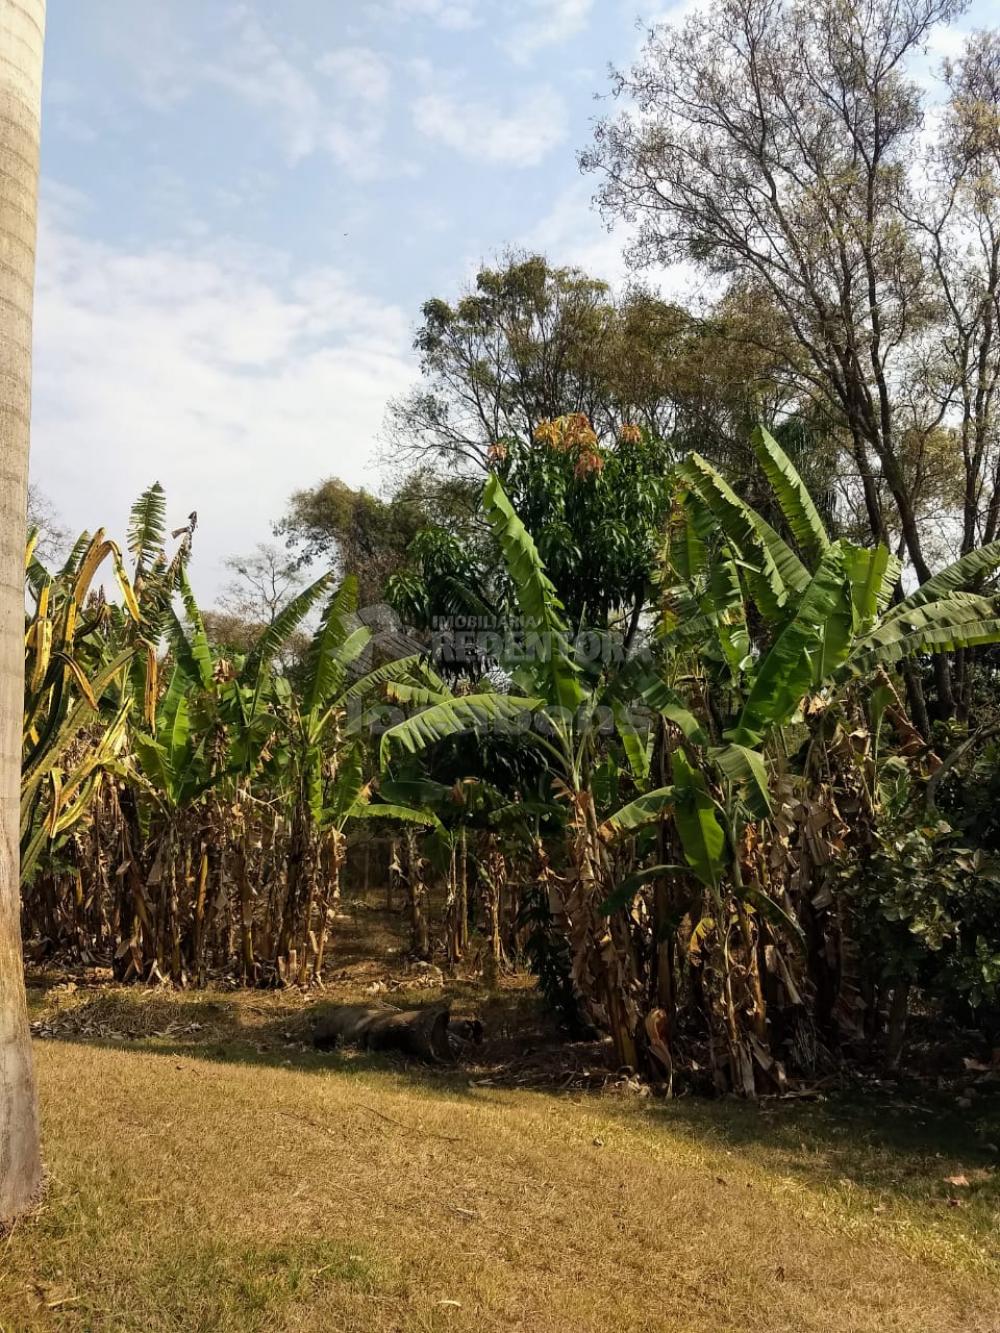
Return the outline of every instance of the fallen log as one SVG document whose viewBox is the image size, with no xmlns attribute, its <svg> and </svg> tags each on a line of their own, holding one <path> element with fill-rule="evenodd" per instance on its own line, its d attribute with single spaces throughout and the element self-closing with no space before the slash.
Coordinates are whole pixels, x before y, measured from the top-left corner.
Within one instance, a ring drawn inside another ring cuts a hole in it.
<svg viewBox="0 0 1000 1333">
<path fill-rule="evenodd" d="M 317 1013 L 313 1027 L 313 1044 L 319 1050 L 331 1050 L 341 1043 L 355 1045 L 368 1050 L 396 1050 L 431 1063 L 451 1063 L 456 1056 L 449 1034 L 450 1010 L 448 1004 L 403 1011 L 381 1006 L 341 1005 L 324 1007 Z"/>
</svg>

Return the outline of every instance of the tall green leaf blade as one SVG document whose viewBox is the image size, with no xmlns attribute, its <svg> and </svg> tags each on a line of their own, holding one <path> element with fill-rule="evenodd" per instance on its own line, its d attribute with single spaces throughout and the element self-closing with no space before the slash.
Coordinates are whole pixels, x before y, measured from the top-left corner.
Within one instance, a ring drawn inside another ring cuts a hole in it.
<svg viewBox="0 0 1000 1333">
<path fill-rule="evenodd" d="M 828 534 L 808 490 L 791 461 L 771 434 L 761 425 L 752 432 L 751 441 L 759 463 L 769 482 L 794 538 L 800 549 L 808 557 L 819 560 L 830 545 Z"/>
<path fill-rule="evenodd" d="M 334 576 L 332 572 L 327 572 L 302 591 L 285 606 L 258 638 L 250 650 L 241 673 L 241 679 L 252 686 L 257 684 L 261 671 L 267 667 L 289 638 L 299 627 L 319 600 L 329 589 Z"/>
<path fill-rule="evenodd" d="M 947 567 L 922 585 L 887 612 L 886 620 L 893 620 L 909 614 L 914 610 L 967 588 L 970 584 L 993 573 L 1000 565 L 1000 541 L 995 541 L 971 552 Z"/>
<path fill-rule="evenodd" d="M 190 748 L 189 743 L 191 724 L 187 697 L 182 695 L 178 701 L 167 737 L 167 741 L 170 769 L 177 776 L 183 775 L 190 759 Z"/>
<path fill-rule="evenodd" d="M 542 701 L 536 698 L 520 698 L 497 694 L 484 694 L 459 697 L 425 710 L 386 731 L 382 738 L 380 749 L 381 763 L 384 767 L 390 757 L 393 745 L 414 754 L 443 739 L 492 725 L 508 723 L 539 708 Z"/>
<path fill-rule="evenodd" d="M 170 764 L 165 747 L 152 738 L 136 732 L 131 739 L 132 746 L 146 780 L 159 796 L 174 804 L 176 795 L 175 776 Z"/>
<path fill-rule="evenodd" d="M 709 887 L 717 887 L 723 869 L 726 844 L 725 832 L 718 819 L 715 804 L 708 792 L 702 775 L 692 768 L 682 750 L 674 750 L 671 756 L 675 794 L 674 817 L 685 858 L 696 876 Z"/>
<path fill-rule="evenodd" d="M 660 819 L 673 805 L 675 797 L 674 786 L 666 786 L 646 793 L 622 807 L 600 825 L 599 832 L 602 839 L 609 841 L 634 832 L 643 827 Z"/>
<path fill-rule="evenodd" d="M 342 750 L 338 756 L 336 776 L 328 802 L 328 822 L 336 827 L 340 827 L 353 806 L 361 800 L 366 790 L 364 774 L 364 750 L 360 744 L 353 744 Z"/>
<path fill-rule="evenodd" d="M 757 819 L 766 819 L 771 815 L 772 810 L 767 769 L 763 756 L 757 751 L 736 743 L 731 743 L 724 746 L 713 747 L 709 752 L 727 778 L 740 786 L 746 805 Z"/>
<path fill-rule="evenodd" d="M 885 667 L 915 654 L 950 651 L 1000 642 L 1000 619 L 995 602 L 969 594 L 957 595 L 929 605 L 913 607 L 905 615 L 887 617 L 869 634 L 857 642 L 847 661 L 837 672 L 836 679 L 842 681 L 850 677 L 866 676 L 879 667 Z"/>
<path fill-rule="evenodd" d="M 854 613 L 853 626 L 855 634 L 865 632 L 884 608 L 899 577 L 900 562 L 883 544 L 873 548 L 858 547 L 844 541 L 839 544 L 844 553 L 845 568 L 850 582 Z"/>
<path fill-rule="evenodd" d="M 754 510 L 749 510 L 755 529 L 774 562 L 783 581 L 787 588 L 795 592 L 802 592 L 809 583 L 810 572 L 792 549 L 768 522 Z"/>
<path fill-rule="evenodd" d="M 842 551 L 838 545 L 829 548 L 803 597 L 793 618 L 783 629 L 759 667 L 738 724 L 741 729 L 761 733 L 767 726 L 786 723 L 795 712 L 804 695 L 823 676 L 818 674 L 825 665 L 839 664 L 848 651 L 852 610 Z"/>
<path fill-rule="evenodd" d="M 612 709 L 615 722 L 632 774 L 641 782 L 645 782 L 649 774 L 651 759 L 653 729 L 649 728 L 645 733 L 635 726 L 627 708 L 620 704 L 615 704 Z"/>
<path fill-rule="evenodd" d="M 353 614 L 357 607 L 357 579 L 349 574 L 327 602 L 321 621 L 312 639 L 306 655 L 305 683 L 303 705 L 305 713 L 315 719 L 325 707 L 334 691 L 343 683 L 344 671 L 340 659 L 340 651 L 348 637 L 347 617 Z"/>
<path fill-rule="evenodd" d="M 196 667 L 199 681 L 204 688 L 212 688 L 214 664 L 210 645 L 202 616 L 189 583 L 185 569 L 180 569 L 178 584 L 190 628 L 190 635 L 188 642 L 191 656 Z"/>
<path fill-rule="evenodd" d="M 707 737 L 699 721 L 687 707 L 681 696 L 667 684 L 648 661 L 637 657 L 628 662 L 610 683 L 600 699 L 600 703 L 616 708 L 626 706 L 636 700 L 673 722 L 687 739 L 698 745 L 707 744 Z"/>
<path fill-rule="evenodd" d="M 358 803 L 350 808 L 349 817 L 355 819 L 391 819 L 428 826 L 438 826 L 441 822 L 433 812 L 386 802 L 377 803 Z"/>
<path fill-rule="evenodd" d="M 385 695 L 388 700 L 399 703 L 414 705 L 422 708 L 445 702 L 453 697 L 448 691 L 432 690 L 423 685 L 419 685 L 404 681 L 388 681 L 385 685 Z"/>
<path fill-rule="evenodd" d="M 735 492 L 716 469 L 696 452 L 675 467 L 677 474 L 711 511 L 728 539 L 732 542 L 742 561 L 752 596 L 766 618 L 777 621 L 783 617 L 788 600 L 788 587 L 776 560 L 776 555 L 787 570 L 794 571 L 795 581 L 801 585 L 808 580 L 808 573 L 791 550 Z"/>
<path fill-rule="evenodd" d="M 491 474 L 484 487 L 483 504 L 494 535 L 500 545 L 521 613 L 529 631 L 543 637 L 540 647 L 556 704 L 573 714 L 586 697 L 569 647 L 567 627 L 563 619 L 563 609 L 553 585 L 546 574 L 534 540 L 512 507 L 496 474 Z"/>
<path fill-rule="evenodd" d="M 631 904 L 642 885 L 652 880 L 661 878 L 668 874 L 676 874 L 689 875 L 689 867 L 667 863 L 645 867 L 627 876 L 599 906 L 598 910 L 604 915 L 610 915 L 614 912 L 627 907 Z"/>
<path fill-rule="evenodd" d="M 343 706 L 368 696 L 385 684 L 391 682 L 403 682 L 447 693 L 447 686 L 426 664 L 422 655 L 411 655 L 381 665 L 354 682 L 339 696 L 338 703 Z"/>
</svg>

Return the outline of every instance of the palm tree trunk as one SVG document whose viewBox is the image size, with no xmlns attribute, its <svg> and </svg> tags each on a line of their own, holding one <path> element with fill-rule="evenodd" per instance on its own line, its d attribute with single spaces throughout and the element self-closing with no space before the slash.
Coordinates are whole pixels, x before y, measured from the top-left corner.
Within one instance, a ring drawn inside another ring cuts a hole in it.
<svg viewBox="0 0 1000 1333">
<path fill-rule="evenodd" d="M 36 1100 L 24 985 L 20 928 L 19 811 L 24 648 L 24 547 L 29 437 L 32 313 L 36 230 L 42 60 L 45 0 L 0 0 L 0 1225 L 10 1222 L 32 1204 L 41 1189 L 41 1167 Z"/>
</svg>

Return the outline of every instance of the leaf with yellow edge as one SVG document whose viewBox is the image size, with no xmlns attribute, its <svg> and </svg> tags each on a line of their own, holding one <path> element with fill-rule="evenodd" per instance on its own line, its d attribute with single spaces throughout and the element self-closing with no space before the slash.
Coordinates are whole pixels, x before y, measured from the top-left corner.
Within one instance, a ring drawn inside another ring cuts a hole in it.
<svg viewBox="0 0 1000 1333">
<path fill-rule="evenodd" d="M 78 605 L 84 602 L 95 574 L 100 565 L 108 554 L 111 544 L 105 538 L 104 528 L 98 529 L 90 541 L 80 562 L 73 589 L 72 601 Z"/>
<path fill-rule="evenodd" d="M 147 725 L 155 732 L 156 711 L 159 691 L 158 664 L 155 645 L 147 641 L 142 640 L 146 653 L 146 667 L 144 689 L 144 714 Z"/>
<path fill-rule="evenodd" d="M 45 826 L 50 838 L 55 836 L 62 797 L 62 781 L 61 770 L 54 768 L 49 776 L 53 791 L 51 805 L 45 822 Z"/>
<path fill-rule="evenodd" d="M 124 567 L 121 550 L 113 543 L 109 543 L 113 557 L 114 573 L 126 607 L 133 621 L 137 623 L 141 622 L 141 613 L 133 587 Z"/>
<path fill-rule="evenodd" d="M 62 662 L 69 674 L 73 676 L 79 690 L 91 708 L 96 711 L 98 707 L 98 702 L 91 685 L 82 669 L 73 657 L 61 651 L 54 654 L 55 659 Z"/>
</svg>

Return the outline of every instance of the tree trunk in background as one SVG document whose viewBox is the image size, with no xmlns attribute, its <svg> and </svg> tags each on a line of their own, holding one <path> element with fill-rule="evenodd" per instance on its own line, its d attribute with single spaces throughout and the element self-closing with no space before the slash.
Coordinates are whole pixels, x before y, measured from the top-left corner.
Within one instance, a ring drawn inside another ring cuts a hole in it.
<svg viewBox="0 0 1000 1333">
<path fill-rule="evenodd" d="M 405 875 L 408 888 L 411 930 L 411 950 L 415 957 L 422 960 L 429 960 L 431 951 L 430 947 L 429 924 L 427 917 L 427 892 L 423 877 L 423 863 L 416 834 L 407 829 L 404 842 L 406 853 Z"/>
<path fill-rule="evenodd" d="M 32 1204 L 41 1189 L 41 1167 L 36 1100 L 24 985 L 20 927 L 19 854 L 19 813 L 24 647 L 24 548 L 29 438 L 32 309 L 35 257 L 42 59 L 45 10 L 44 0 L 0 0 L 0 1225 L 10 1222 Z"/>
</svg>

